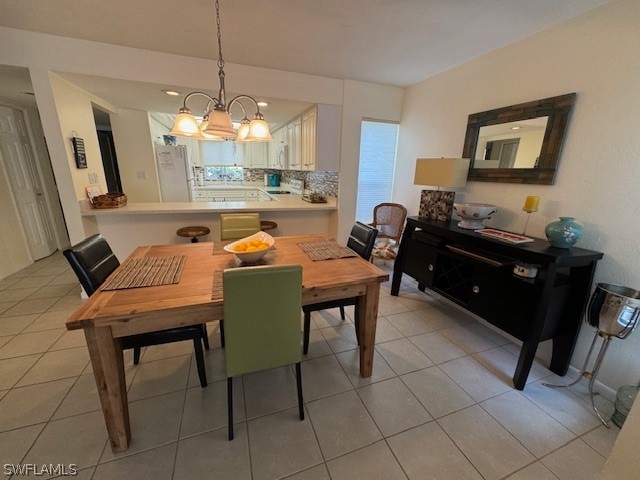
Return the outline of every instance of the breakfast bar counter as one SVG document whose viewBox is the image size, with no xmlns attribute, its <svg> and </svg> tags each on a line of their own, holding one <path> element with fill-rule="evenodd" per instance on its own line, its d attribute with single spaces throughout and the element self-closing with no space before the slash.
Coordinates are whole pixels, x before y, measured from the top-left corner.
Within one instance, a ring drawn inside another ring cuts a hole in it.
<svg viewBox="0 0 640 480">
<path fill-rule="evenodd" d="M 327 203 L 312 203 L 302 200 L 302 195 L 288 195 L 277 195 L 273 201 L 190 202 L 176 203 L 129 203 L 123 207 L 108 209 L 94 209 L 87 199 L 80 201 L 82 214 L 88 234 L 100 232 L 108 241 L 117 257 L 123 259 L 132 253 L 136 246 L 144 245 L 182 243 L 189 240 L 177 236 L 176 231 L 181 228 L 194 225 L 210 228 L 211 234 L 200 238 L 201 241 L 220 241 L 220 213 L 237 213 L 256 212 L 260 214 L 260 219 L 277 223 L 278 227 L 268 232 L 274 236 L 311 234 L 311 233 L 334 237 L 337 233 L 338 216 L 337 198 L 327 196 Z"/>
<path fill-rule="evenodd" d="M 129 203 L 123 207 L 108 209 L 94 209 L 87 199 L 80 202 L 83 216 L 129 215 L 148 214 L 158 214 L 179 213 L 183 214 L 196 213 L 226 213 L 259 212 L 306 211 L 331 211 L 337 209 L 337 199 L 333 197 L 327 197 L 327 203 L 312 203 L 302 200 L 302 195 L 278 195 L 274 201 L 240 201 L 218 202 L 180 202 L 164 203 L 160 202 L 146 203 Z"/>
</svg>

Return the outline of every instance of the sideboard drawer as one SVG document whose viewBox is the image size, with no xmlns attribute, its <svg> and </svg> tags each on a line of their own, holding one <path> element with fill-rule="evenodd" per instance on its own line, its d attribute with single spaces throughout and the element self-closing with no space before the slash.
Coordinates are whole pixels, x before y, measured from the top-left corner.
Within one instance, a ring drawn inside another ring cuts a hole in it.
<svg viewBox="0 0 640 480">
<path fill-rule="evenodd" d="M 434 248 L 417 241 L 410 241 L 407 246 L 407 257 L 408 261 L 406 265 L 406 272 L 426 287 L 432 287 L 433 280 L 436 268 L 437 253 Z"/>
</svg>

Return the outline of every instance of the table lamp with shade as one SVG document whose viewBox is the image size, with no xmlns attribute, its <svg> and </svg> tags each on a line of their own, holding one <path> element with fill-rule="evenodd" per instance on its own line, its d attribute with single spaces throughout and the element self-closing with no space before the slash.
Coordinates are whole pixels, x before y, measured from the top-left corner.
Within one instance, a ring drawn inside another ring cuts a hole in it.
<svg viewBox="0 0 640 480">
<path fill-rule="evenodd" d="M 440 190 L 443 189 L 453 188 L 465 186 L 466 184 L 470 160 L 463 158 L 417 158 L 413 185 L 425 185 L 436 186 L 439 190 L 422 190 L 419 212 L 419 217 L 446 222 L 451 219 L 455 197 L 455 191 Z"/>
</svg>

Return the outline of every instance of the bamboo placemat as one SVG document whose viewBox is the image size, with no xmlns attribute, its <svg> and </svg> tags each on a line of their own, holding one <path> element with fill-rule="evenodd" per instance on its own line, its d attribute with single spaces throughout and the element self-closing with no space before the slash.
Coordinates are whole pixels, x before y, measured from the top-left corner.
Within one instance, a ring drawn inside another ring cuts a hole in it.
<svg viewBox="0 0 640 480">
<path fill-rule="evenodd" d="M 163 285 L 175 284 L 179 282 L 186 259 L 186 256 L 170 256 L 166 257 L 149 257 L 129 260 L 122 265 L 117 273 L 102 286 L 101 290 L 113 290 L 134 288 Z"/>
<path fill-rule="evenodd" d="M 354 257 L 358 255 L 355 252 L 348 248 L 340 245 L 334 241 L 318 241 L 314 242 L 302 242 L 297 244 L 307 255 L 311 260 L 315 261 Z"/>
<path fill-rule="evenodd" d="M 223 275 L 222 277 L 223 271 L 221 270 L 215 270 L 213 273 L 212 299 L 219 299 L 223 297 Z"/>
</svg>

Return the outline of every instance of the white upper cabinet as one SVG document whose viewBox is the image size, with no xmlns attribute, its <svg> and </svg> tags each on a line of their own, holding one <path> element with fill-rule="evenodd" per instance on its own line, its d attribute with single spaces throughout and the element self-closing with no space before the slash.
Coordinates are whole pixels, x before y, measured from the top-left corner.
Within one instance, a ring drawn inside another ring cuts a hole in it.
<svg viewBox="0 0 640 480">
<path fill-rule="evenodd" d="M 177 141 L 177 145 L 182 145 L 186 146 L 188 154 L 190 165 L 202 167 L 203 166 L 201 148 L 203 143 L 195 139 L 178 137 Z"/>
<path fill-rule="evenodd" d="M 273 141 L 271 142 L 247 142 L 243 143 L 244 153 L 243 166 L 249 168 L 265 168 L 268 166 L 267 161 L 267 151 L 268 147 Z"/>
<path fill-rule="evenodd" d="M 232 166 L 236 165 L 240 166 L 243 162 L 242 147 L 238 147 L 236 143 L 231 141 L 208 141 L 202 142 L 203 162 L 206 165 L 219 165 Z"/>
<path fill-rule="evenodd" d="M 301 117 L 295 119 L 287 125 L 287 134 L 288 156 L 288 168 L 295 170 L 302 170 L 301 137 Z"/>
<path fill-rule="evenodd" d="M 341 121 L 342 115 L 340 106 L 319 104 L 316 108 L 315 123 L 315 127 L 309 135 L 314 133 L 313 138 L 309 145 L 312 156 L 315 152 L 315 161 L 309 160 L 310 170 L 325 171 L 339 171 L 340 166 L 341 136 Z"/>
<path fill-rule="evenodd" d="M 316 170 L 316 148 L 317 150 L 316 140 L 317 108 L 313 108 L 302 115 L 301 120 L 301 150 L 302 164 L 301 168 L 304 170 Z"/>
<path fill-rule="evenodd" d="M 287 131 L 288 168 L 295 170 L 324 171 L 339 171 L 341 128 L 341 106 L 318 104 L 282 128 Z"/>
</svg>

